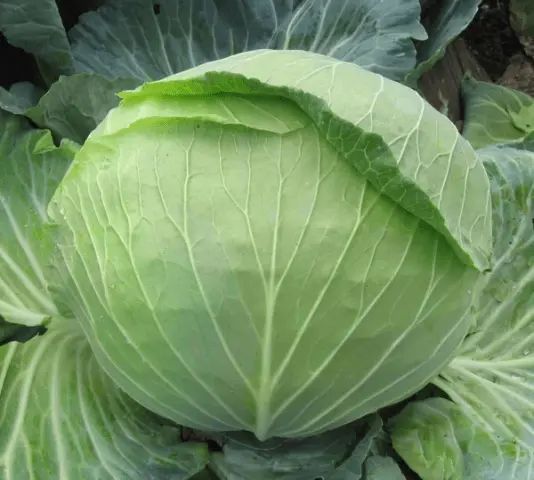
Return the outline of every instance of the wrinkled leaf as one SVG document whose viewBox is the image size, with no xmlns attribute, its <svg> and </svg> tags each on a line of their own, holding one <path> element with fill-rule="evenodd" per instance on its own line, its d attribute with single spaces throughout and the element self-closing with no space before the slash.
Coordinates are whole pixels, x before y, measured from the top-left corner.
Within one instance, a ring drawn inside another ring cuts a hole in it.
<svg viewBox="0 0 534 480">
<path fill-rule="evenodd" d="M 133 88 L 139 84 L 135 79 L 121 79 L 109 80 L 99 75 L 86 73 L 60 78 L 42 97 L 37 105 L 23 112 L 31 120 L 40 127 L 49 129 L 59 139 L 66 138 L 82 144 L 90 133 L 103 119 L 110 110 L 119 104 L 119 99 L 116 94 L 124 89 Z"/>
<path fill-rule="evenodd" d="M 223 447 L 223 453 L 214 454 L 211 468 L 224 480 L 267 480 L 275 478 L 279 480 L 308 480 L 312 478 L 324 477 L 329 480 L 340 478 L 348 479 L 349 477 L 332 476 L 334 471 L 358 446 L 363 453 L 363 457 L 358 459 L 361 467 L 370 449 L 370 445 L 380 426 L 378 417 L 371 416 L 358 426 L 350 425 L 323 434 L 302 439 L 272 439 L 259 443 L 252 434 L 240 433 L 228 435 L 219 440 Z"/>
<path fill-rule="evenodd" d="M 364 465 L 369 455 L 373 449 L 374 443 L 382 432 L 382 422 L 379 416 L 376 414 L 370 417 L 370 423 L 369 428 L 365 433 L 365 437 L 360 435 L 360 439 L 349 456 L 336 470 L 333 474 L 328 476 L 326 480 L 362 480 L 364 473 Z"/>
<path fill-rule="evenodd" d="M 374 443 L 381 432 L 382 424 L 379 416 L 375 414 L 364 419 L 356 425 L 351 425 L 309 438 L 289 440 L 285 439 L 272 439 L 265 442 L 258 442 L 251 434 L 241 433 L 228 435 L 217 439 L 223 445 L 223 453 L 214 453 L 211 468 L 222 480 L 308 480 L 318 478 L 329 480 L 404 480 L 401 471 L 392 459 L 372 454 Z"/>
<path fill-rule="evenodd" d="M 424 480 L 523 480 L 530 479 L 534 473 L 534 460 L 531 452 L 525 451 L 511 439 L 503 439 L 475 422 L 466 410 L 461 406 L 443 398 L 434 398 L 410 404 L 392 421 L 394 447 L 411 469 Z"/>
<path fill-rule="evenodd" d="M 101 73 L 109 78 L 132 77 L 145 81 L 156 80 L 206 62 L 244 51 L 264 48 L 281 49 L 301 49 L 329 55 L 342 60 L 354 62 L 363 67 L 395 79 L 401 79 L 415 65 L 415 51 L 411 38 L 422 39 L 427 37 L 419 21 L 420 7 L 417 0 L 360 0 L 356 1 L 336 0 L 240 0 L 233 2 L 217 2 L 213 0 L 160 0 L 155 8 L 152 0 L 127 0 L 112 3 L 82 16 L 79 23 L 69 34 L 73 44 L 73 53 L 77 70 Z"/>
<path fill-rule="evenodd" d="M 41 91 L 29 83 L 22 83 L 13 85 L 9 92 L 0 88 L 0 108 L 12 113 L 23 115 L 35 123 L 38 127 L 49 129 L 56 139 L 67 139 L 82 144 L 90 133 L 103 119 L 107 113 L 119 103 L 117 93 L 125 89 L 134 88 L 140 83 L 134 78 L 109 80 L 97 74 L 85 73 L 62 77 L 43 95 Z"/>
</svg>

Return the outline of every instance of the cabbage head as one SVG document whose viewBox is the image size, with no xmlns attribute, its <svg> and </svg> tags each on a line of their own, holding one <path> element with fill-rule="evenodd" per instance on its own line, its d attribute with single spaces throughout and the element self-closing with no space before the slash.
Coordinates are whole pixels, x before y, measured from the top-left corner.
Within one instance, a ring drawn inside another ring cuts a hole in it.
<svg viewBox="0 0 534 480">
<path fill-rule="evenodd" d="M 124 391 L 147 408 L 179 424 L 208 431 L 249 430 L 259 438 L 307 436 L 335 428 L 405 398 L 424 386 L 450 359 L 472 324 L 477 280 L 491 265 L 490 184 L 480 160 L 450 121 L 409 88 L 354 65 L 309 52 L 257 50 L 208 63 L 121 94 L 122 101 L 89 137 L 55 194 L 49 208 L 56 237 L 52 261 L 53 295 L 65 314 L 80 322 L 102 367 Z"/>
</svg>

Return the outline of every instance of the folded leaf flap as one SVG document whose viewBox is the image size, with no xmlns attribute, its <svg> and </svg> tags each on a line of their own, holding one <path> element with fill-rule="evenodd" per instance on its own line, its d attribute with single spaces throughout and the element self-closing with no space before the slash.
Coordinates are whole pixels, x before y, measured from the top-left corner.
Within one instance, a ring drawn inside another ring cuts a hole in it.
<svg viewBox="0 0 534 480">
<path fill-rule="evenodd" d="M 462 259 L 482 271 L 488 270 L 491 262 L 491 204 L 488 179 L 482 164 L 467 141 L 460 136 L 454 125 L 411 89 L 354 65 L 311 52 L 262 50 L 237 55 L 203 65 L 121 94 L 127 101 L 137 97 L 210 95 L 222 93 L 281 96 L 294 102 L 313 120 L 331 144 L 375 187 L 444 235 Z"/>
</svg>

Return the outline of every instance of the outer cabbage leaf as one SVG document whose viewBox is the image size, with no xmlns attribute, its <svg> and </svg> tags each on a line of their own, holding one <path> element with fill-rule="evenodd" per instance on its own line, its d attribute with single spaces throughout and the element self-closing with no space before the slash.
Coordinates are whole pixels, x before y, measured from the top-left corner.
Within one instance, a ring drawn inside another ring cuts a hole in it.
<svg viewBox="0 0 534 480">
<path fill-rule="evenodd" d="M 493 213 L 496 263 L 492 272 L 487 274 L 480 286 L 480 305 L 476 323 L 457 355 L 434 382 L 440 388 L 456 403 L 443 399 L 434 399 L 409 405 L 394 422 L 393 438 L 396 449 L 412 468 L 424 478 L 473 480 L 478 478 L 521 480 L 534 476 L 534 278 L 534 153 L 509 146 L 491 146 L 478 151 L 492 181 Z"/>
<path fill-rule="evenodd" d="M 100 123 L 107 113 L 119 103 L 119 99 L 116 94 L 125 89 L 134 88 L 140 83 L 134 78 L 108 80 L 100 75 L 92 73 L 84 73 L 67 76 L 62 76 L 58 81 L 54 83 L 46 93 L 29 83 L 25 82 L 14 84 L 9 91 L 0 88 L 0 109 L 16 114 L 25 116 L 40 128 L 49 129 L 56 139 L 67 139 L 82 144 L 90 132 Z"/>
<path fill-rule="evenodd" d="M 354 425 L 350 425 L 315 436 L 302 439 L 272 439 L 260 443 L 253 435 L 242 432 L 224 436 L 218 440 L 222 446 L 223 452 L 213 454 L 211 468 L 223 480 L 266 480 L 274 478 L 281 480 L 306 480 L 319 477 L 330 480 L 341 478 L 349 480 L 344 463 L 348 462 L 347 457 L 351 458 L 353 467 L 361 468 L 370 451 L 373 440 L 380 431 L 381 421 L 375 414 Z M 339 474 L 334 471 L 342 469 Z"/>
<path fill-rule="evenodd" d="M 481 0 L 448 0 L 445 2 L 440 2 L 440 7 L 434 6 L 430 9 L 435 17 L 427 28 L 428 32 L 428 40 L 417 44 L 417 65 L 413 72 L 409 73 L 407 79 L 408 84 L 415 87 L 420 76 L 425 72 L 431 69 L 445 54 L 447 46 L 463 32 L 471 22 L 477 13 Z"/>
<path fill-rule="evenodd" d="M 475 80 L 466 76 L 462 85 L 462 94 L 466 106 L 463 136 L 476 148 L 480 148 L 494 144 L 505 144 L 518 142 L 534 131 L 534 101 L 530 96 L 522 92 L 505 87 Z"/>
<path fill-rule="evenodd" d="M 534 459 L 530 450 L 526 451 L 512 439 L 504 439 L 496 435 L 473 420 L 470 414 L 459 405 L 443 398 L 433 398 L 425 401 L 410 403 L 392 423 L 394 448 L 411 468 L 423 479 L 442 480 L 521 480 L 530 479 L 534 473 Z"/>
<path fill-rule="evenodd" d="M 368 458 L 365 464 L 365 475 L 362 480 L 405 480 L 405 477 L 398 465 L 391 457 L 386 457 L 374 455 Z M 356 476 L 354 479 L 348 477 L 344 477 L 348 480 L 358 480 Z"/>
<path fill-rule="evenodd" d="M 16 114 L 23 114 L 28 110 L 35 106 L 38 102 L 43 93 L 41 89 L 28 82 L 21 82 L 13 84 L 8 90 L 0 87 L 0 109 Z"/>
<path fill-rule="evenodd" d="M 83 15 L 79 23 L 69 34 L 73 44 L 73 54 L 77 71 L 87 71 L 100 73 L 112 79 L 118 77 L 133 77 L 145 81 L 156 80 L 207 62 L 245 51 L 263 48 L 308 50 L 354 63 L 400 81 L 415 65 L 415 51 L 411 38 L 424 40 L 427 36 L 419 22 L 420 8 L 418 0 L 390 0 L 386 1 L 364 0 L 241 0 L 234 1 L 198 0 L 127 0 L 111 3 L 94 12 Z"/>
<path fill-rule="evenodd" d="M 231 57 L 125 94 L 126 100 L 90 135 L 51 203 L 50 212 L 57 227 L 53 290 L 62 311 L 72 312 L 81 323 L 103 368 L 138 402 L 177 423 L 206 430 L 249 430 L 262 439 L 274 436 L 297 437 L 335 428 L 410 395 L 433 377 L 462 341 L 472 320 L 471 302 L 478 273 L 472 264 L 485 268 L 490 254 L 489 183 L 482 165 L 451 123 L 425 103 L 414 91 L 353 65 L 308 52 L 263 51 Z M 360 86 L 356 97 L 347 97 L 346 85 Z M 403 114 L 402 122 L 391 122 L 397 111 Z"/>
<path fill-rule="evenodd" d="M 378 415 L 372 416 L 373 422 L 365 436 L 358 442 L 349 458 L 340 465 L 336 470 L 333 475 L 327 476 L 325 480 L 405 480 L 405 478 L 396 462 L 392 458 L 388 456 L 388 452 L 384 447 L 384 439 L 387 438 L 389 444 L 389 439 L 383 429 L 383 423 L 381 419 Z M 391 448 L 388 446 L 387 450 Z"/>
<path fill-rule="evenodd" d="M 50 84 L 60 74 L 68 74 L 73 73 L 73 61 L 67 36 L 55 0 L 0 0 L 0 30 L 11 44 L 35 55 L 42 74 L 46 81 Z"/>
<path fill-rule="evenodd" d="M 57 310 L 49 296 L 43 268 L 51 253 L 52 247 L 52 239 L 43 233 L 44 224 L 47 219 L 46 209 L 48 202 L 71 162 L 76 149 L 72 143 L 64 143 L 59 147 L 55 147 L 49 132 L 31 129 L 23 118 L 0 111 L 0 314 L 9 322 L 33 326 L 45 323 L 53 316 L 57 314 Z"/>
<path fill-rule="evenodd" d="M 382 456 L 375 451 L 379 436 L 383 435 L 381 419 L 376 413 L 355 423 L 312 437 L 301 439 L 271 439 L 265 442 L 259 442 L 250 434 L 242 432 L 219 437 L 217 441 L 221 444 L 223 451 L 212 455 L 211 470 L 217 473 L 218 477 L 225 480 L 270 480 L 274 478 L 278 480 L 308 480 L 312 478 L 322 478 L 326 480 L 404 480 L 401 470 L 392 458 Z"/>
<path fill-rule="evenodd" d="M 121 79 L 109 80 L 97 74 L 83 73 L 60 78 L 57 82 L 56 81 L 34 106 L 23 111 L 13 113 L 22 113 L 40 127 L 49 129 L 55 137 L 61 139 L 65 138 L 82 144 L 91 131 L 99 124 L 110 110 L 119 104 L 119 99 L 116 94 L 124 89 L 137 87 L 138 82 L 133 79 Z"/>
<path fill-rule="evenodd" d="M 512 146 L 517 149 L 526 150 L 534 153 L 534 132 L 531 133 L 527 135 L 526 135 L 524 139 L 509 146 Z"/>
<path fill-rule="evenodd" d="M 362 480 L 365 469 L 364 465 L 370 454 L 374 453 L 375 445 L 379 440 L 383 434 L 382 428 L 384 424 L 378 414 L 374 414 L 368 417 L 368 421 L 370 421 L 369 428 L 365 435 L 359 434 L 360 439 L 346 460 L 337 468 L 333 474 L 326 476 L 327 480 Z"/>
<path fill-rule="evenodd" d="M 209 459 L 206 444 L 180 443 L 180 429 L 166 423 L 131 400 L 105 375 L 97 364 L 87 341 L 79 329 L 79 325 L 69 320 L 60 320 L 52 324 L 46 335 L 31 340 L 24 344 L 12 343 L 0 349 L 0 416 L 2 427 L 0 439 L 0 477 L 5 480 L 55 479 L 60 480 L 133 480 L 188 479 L 204 468 Z"/>
</svg>

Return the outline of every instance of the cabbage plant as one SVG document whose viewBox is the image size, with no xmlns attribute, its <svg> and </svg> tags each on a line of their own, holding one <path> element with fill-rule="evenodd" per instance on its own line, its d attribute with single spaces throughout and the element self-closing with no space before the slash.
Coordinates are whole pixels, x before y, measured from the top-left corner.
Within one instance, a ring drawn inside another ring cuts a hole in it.
<svg viewBox="0 0 534 480">
<path fill-rule="evenodd" d="M 9 42 L 34 56 L 38 79 L 0 91 L 0 480 L 415 480 L 528 480 L 534 477 L 534 144 L 531 130 L 532 97 L 468 78 L 462 85 L 466 111 L 464 134 L 417 91 L 416 79 L 442 57 L 446 47 L 471 20 L 480 1 L 449 1 L 425 31 L 418 0 L 235 0 L 97 1 L 68 33 L 62 3 L 51 0 L 5 0 L 0 3 L 0 30 Z"/>
</svg>

